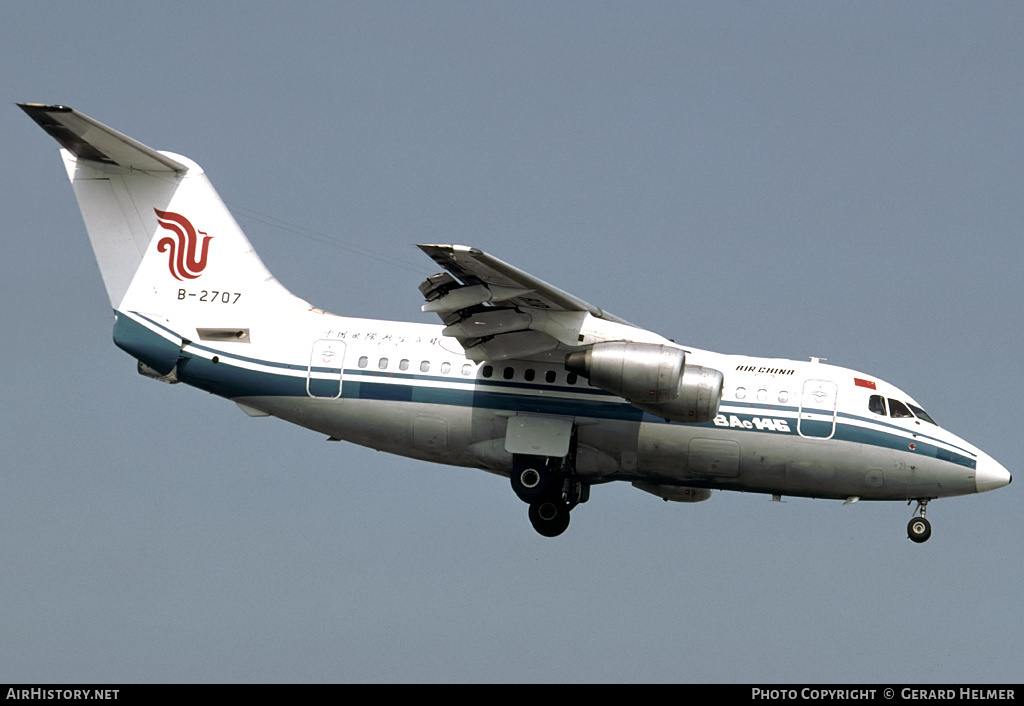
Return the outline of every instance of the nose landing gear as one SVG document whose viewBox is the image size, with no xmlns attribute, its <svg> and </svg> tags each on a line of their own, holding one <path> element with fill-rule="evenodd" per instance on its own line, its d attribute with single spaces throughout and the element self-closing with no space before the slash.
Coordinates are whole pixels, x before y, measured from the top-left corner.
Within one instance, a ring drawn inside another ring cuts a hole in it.
<svg viewBox="0 0 1024 706">
<path fill-rule="evenodd" d="M 922 543 L 928 540 L 931 535 L 931 526 L 929 522 L 925 517 L 926 507 L 929 499 L 917 499 L 918 506 L 915 509 L 915 516 L 920 510 L 920 517 L 913 517 L 908 524 L 907 530 L 909 539 L 916 543 Z"/>
</svg>

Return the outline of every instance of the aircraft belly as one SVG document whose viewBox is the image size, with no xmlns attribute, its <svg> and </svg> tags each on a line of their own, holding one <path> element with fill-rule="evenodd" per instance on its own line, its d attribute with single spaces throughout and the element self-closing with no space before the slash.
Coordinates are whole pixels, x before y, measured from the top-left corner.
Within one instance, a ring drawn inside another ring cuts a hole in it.
<svg viewBox="0 0 1024 706">
<path fill-rule="evenodd" d="M 964 466 L 911 452 L 833 439 L 806 439 L 787 434 L 658 423 L 643 423 L 640 430 L 638 452 L 639 477 L 658 482 L 741 491 L 825 498 L 846 498 L 854 496 L 864 499 L 897 500 L 918 497 L 940 497 L 973 493 L 974 471 Z"/>
<path fill-rule="evenodd" d="M 508 421 L 516 414 L 510 411 L 452 405 L 376 400 L 324 399 L 305 397 L 235 397 L 236 402 L 337 439 L 411 458 L 477 468 L 507 475 L 512 467 L 512 455 L 504 448 Z M 577 474 L 596 479 L 624 471 L 634 471 L 637 466 L 636 442 L 638 427 L 636 423 L 611 420 L 578 419 Z"/>
<path fill-rule="evenodd" d="M 691 426 L 679 424 L 643 423 L 639 434 L 638 461 L 641 477 L 661 483 L 673 483 L 703 487 L 772 493 L 791 492 L 790 488 L 815 480 L 815 475 L 806 464 L 793 465 L 803 459 L 793 454 L 794 440 L 787 436 L 772 437 L 768 434 L 755 434 L 726 430 L 705 425 Z"/>
<path fill-rule="evenodd" d="M 350 399 L 341 400 L 304 397 L 280 397 L 239 398 L 235 400 L 268 412 L 274 416 L 321 433 L 333 439 L 345 441 L 387 452 L 418 459 L 457 465 L 473 465 L 463 462 L 462 451 L 471 445 L 475 420 L 472 408 L 411 402 Z"/>
</svg>

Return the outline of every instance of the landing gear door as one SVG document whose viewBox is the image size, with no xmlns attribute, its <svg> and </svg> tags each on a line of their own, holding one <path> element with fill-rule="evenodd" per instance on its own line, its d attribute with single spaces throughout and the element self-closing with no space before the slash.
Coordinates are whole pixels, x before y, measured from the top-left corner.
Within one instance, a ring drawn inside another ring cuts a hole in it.
<svg viewBox="0 0 1024 706">
<path fill-rule="evenodd" d="M 572 436 L 573 418 L 520 415 L 509 418 L 505 442 L 505 451 L 515 454 L 561 458 L 568 456 Z"/>
<path fill-rule="evenodd" d="M 833 436 L 835 429 L 837 397 L 837 385 L 832 381 L 816 379 L 809 379 L 804 382 L 798 421 L 798 433 L 803 437 L 828 439 Z"/>
<path fill-rule="evenodd" d="M 341 397 L 343 363 L 345 351 L 345 344 L 343 340 L 333 339 L 319 339 L 313 343 L 307 374 L 307 392 L 311 397 L 322 398 L 337 398 Z"/>
</svg>

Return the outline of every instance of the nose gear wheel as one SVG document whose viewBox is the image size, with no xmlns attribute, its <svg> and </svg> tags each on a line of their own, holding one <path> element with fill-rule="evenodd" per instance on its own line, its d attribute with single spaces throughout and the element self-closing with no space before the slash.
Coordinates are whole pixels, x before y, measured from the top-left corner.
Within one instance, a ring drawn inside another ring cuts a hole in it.
<svg viewBox="0 0 1024 706">
<path fill-rule="evenodd" d="M 931 527 L 930 523 L 925 517 L 926 507 L 929 499 L 917 499 L 918 504 L 915 510 L 915 515 L 907 525 L 908 538 L 917 543 L 922 543 L 928 540 L 931 535 Z M 920 517 L 915 516 L 919 510 Z"/>
</svg>

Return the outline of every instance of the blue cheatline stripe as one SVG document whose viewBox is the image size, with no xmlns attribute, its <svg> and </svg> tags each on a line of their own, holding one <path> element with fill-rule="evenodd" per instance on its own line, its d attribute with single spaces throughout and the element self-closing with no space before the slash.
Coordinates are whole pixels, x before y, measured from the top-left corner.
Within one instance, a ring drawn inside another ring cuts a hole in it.
<svg viewBox="0 0 1024 706">
<path fill-rule="evenodd" d="M 384 401 L 402 401 L 559 415 L 569 415 L 634 422 L 665 423 L 663 419 L 641 411 L 610 394 L 594 388 L 557 386 L 537 384 L 399 373 L 393 374 L 357 369 L 344 371 L 341 399 L 358 399 Z M 189 342 L 189 347 L 211 354 L 211 358 L 183 354 L 177 365 L 178 378 L 183 382 L 227 398 L 258 396 L 280 396 L 307 397 L 307 366 L 282 363 L 244 356 Z M 904 435 L 908 432 L 890 424 L 847 413 L 839 413 L 832 439 L 910 452 L 908 444 L 915 443 L 915 455 L 932 457 L 974 469 L 977 463 L 969 452 L 958 453 L 939 446 L 940 441 L 920 434 L 912 439 Z M 744 412 L 734 411 L 736 405 L 726 404 L 721 414 L 749 421 L 766 413 L 785 411 L 795 414 L 797 407 L 753 407 Z M 166 344 L 165 337 L 141 325 L 132 332 L 134 337 L 153 349 Z M 550 394 L 541 396 L 497 392 L 497 390 L 541 390 Z M 181 337 L 165 326 L 132 312 L 177 340 Z M 261 371 L 232 365 L 231 360 L 266 367 L 272 371 Z M 416 382 L 459 384 L 461 388 L 420 385 Z M 558 397 L 558 393 L 585 394 L 592 399 Z M 786 434 L 778 431 L 759 430 L 752 424 L 750 429 L 741 429 L 755 433 Z M 374 377 L 403 381 L 407 384 L 375 382 Z M 871 428 L 843 422 L 844 419 L 870 423 Z M 796 435 L 796 419 L 780 416 L 793 424 L 789 433 Z M 338 368 L 314 368 L 314 372 L 335 373 Z M 713 422 L 708 422 L 694 427 L 716 428 Z M 879 426 L 892 428 L 894 432 L 882 430 Z M 750 409 L 763 413 L 750 414 Z"/>
<path fill-rule="evenodd" d="M 957 452 L 940 445 L 946 442 L 918 435 L 916 438 L 907 436 L 907 431 L 883 423 L 882 427 L 891 427 L 902 433 L 897 434 L 875 427 L 867 427 L 843 422 L 843 418 L 864 419 L 855 415 L 841 415 L 837 419 L 831 439 L 872 446 L 910 452 L 910 444 L 914 444 L 915 448 L 912 453 L 919 456 L 932 457 L 973 469 L 976 468 L 976 458 L 968 451 Z M 727 418 L 735 417 L 741 422 L 752 422 L 755 417 L 764 416 L 740 412 L 726 411 L 720 413 Z M 730 429 L 755 433 L 787 434 L 784 432 L 759 430 L 754 423 L 747 426 L 730 426 Z M 802 420 L 803 425 L 810 423 L 823 430 L 818 436 L 825 439 L 832 424 L 818 420 Z M 782 416 L 789 424 L 789 435 L 797 435 L 796 418 Z M 811 439 L 817 438 L 805 430 L 805 435 Z"/>
<path fill-rule="evenodd" d="M 881 433 L 878 428 L 891 430 L 892 434 L 882 434 L 886 436 L 891 436 L 899 440 L 901 444 L 918 443 L 922 440 L 930 444 L 952 446 L 957 450 L 953 452 L 936 445 L 937 457 L 943 458 L 942 454 L 952 455 L 963 454 L 970 463 L 964 463 L 971 468 L 975 468 L 974 453 L 921 431 L 911 432 L 893 423 L 881 420 L 888 418 L 868 417 L 847 412 L 837 412 L 836 418 L 837 426 L 842 424 L 843 420 L 860 422 L 871 426 L 877 433 Z M 731 414 L 753 416 L 764 416 L 750 414 L 749 409 L 761 410 L 767 413 L 778 412 L 789 412 L 795 414 L 799 413 L 800 408 L 795 406 L 771 405 L 760 403 L 752 403 L 748 405 L 744 403 L 731 403 L 725 402 L 719 414 Z M 916 434 L 916 438 L 909 438 L 905 436 L 908 432 Z M 859 428 L 858 424 L 845 424 L 853 428 Z M 744 411 L 736 411 L 736 407 L 741 407 Z M 903 448 L 903 446 L 894 446 L 891 448 Z"/>
<path fill-rule="evenodd" d="M 345 377 L 341 387 L 341 399 L 358 399 L 384 401 L 407 401 L 442 405 L 463 406 L 558 415 L 574 415 L 639 422 L 644 413 L 628 404 L 586 399 L 569 399 L 553 396 L 546 397 L 496 392 L 479 386 L 458 388 L 375 382 L 368 378 L 352 379 Z M 306 377 L 245 369 L 224 361 L 225 355 L 218 364 L 204 357 L 192 356 L 179 361 L 177 370 L 178 380 L 226 398 L 254 396 L 307 396 Z"/>
</svg>

